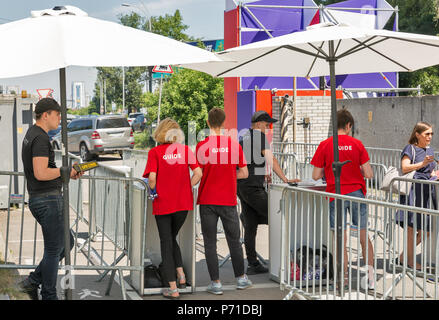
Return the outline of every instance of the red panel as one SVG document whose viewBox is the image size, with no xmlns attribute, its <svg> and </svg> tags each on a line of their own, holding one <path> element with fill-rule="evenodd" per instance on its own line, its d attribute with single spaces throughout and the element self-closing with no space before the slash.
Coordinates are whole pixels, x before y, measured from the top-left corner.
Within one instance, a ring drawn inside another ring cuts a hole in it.
<svg viewBox="0 0 439 320">
<path fill-rule="evenodd" d="M 224 109 L 226 114 L 225 129 L 237 129 L 237 93 L 239 90 L 239 78 L 224 78 Z M 224 13 L 224 48 L 227 49 L 234 47 L 239 46 L 239 8 L 234 9 L 236 10 L 231 10 Z"/>
<path fill-rule="evenodd" d="M 265 111 L 271 116 L 272 116 L 272 94 L 270 90 L 258 90 L 260 91 L 256 91 L 256 111 L 264 110 Z"/>
<path fill-rule="evenodd" d="M 320 23 L 320 11 L 318 10 L 312 20 L 310 24 L 310 25 L 314 25 Z"/>
<path fill-rule="evenodd" d="M 239 8 L 234 9 L 236 10 L 232 10 L 224 13 L 224 49 L 228 49 L 234 47 L 239 46 Z"/>
<path fill-rule="evenodd" d="M 239 89 L 239 78 L 224 78 L 224 110 L 226 114 L 226 118 L 224 126 L 227 130 L 233 129 L 237 129 L 237 93 Z"/>
</svg>

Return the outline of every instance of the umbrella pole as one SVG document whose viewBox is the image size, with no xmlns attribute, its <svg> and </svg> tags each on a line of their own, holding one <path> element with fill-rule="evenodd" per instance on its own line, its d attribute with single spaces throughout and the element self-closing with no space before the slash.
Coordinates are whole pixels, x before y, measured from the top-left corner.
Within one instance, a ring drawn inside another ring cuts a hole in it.
<svg viewBox="0 0 439 320">
<path fill-rule="evenodd" d="M 344 163 L 339 163 L 338 136 L 337 109 L 336 92 L 336 85 L 335 64 L 337 60 L 335 56 L 334 45 L 334 41 L 329 41 L 329 57 L 328 59 L 330 70 L 331 98 L 331 110 L 333 133 L 333 146 L 334 160 L 332 167 L 335 179 L 335 184 L 336 194 L 341 194 L 340 178 L 341 174 L 341 169 Z M 338 287 L 342 297 L 344 294 L 343 290 L 344 286 L 344 273 L 343 258 L 344 252 L 342 235 L 343 237 L 342 214 L 342 201 L 339 199 L 336 200 L 336 212 L 337 216 L 336 237 L 337 240 L 336 247 L 337 275 L 338 279 Z"/>
<path fill-rule="evenodd" d="M 71 263 L 70 254 L 70 235 L 69 216 L 70 212 L 69 207 L 69 187 L 70 173 L 68 159 L 67 127 L 67 117 L 66 94 L 66 75 L 65 68 L 61 68 L 59 71 L 60 85 L 61 111 L 61 123 L 62 131 L 61 129 L 62 141 L 62 167 L 61 171 L 63 182 L 63 206 L 64 228 L 64 244 L 65 266 L 65 296 L 66 300 L 72 300 L 72 291 L 70 282 L 71 278 L 70 273 L 70 267 Z"/>
</svg>

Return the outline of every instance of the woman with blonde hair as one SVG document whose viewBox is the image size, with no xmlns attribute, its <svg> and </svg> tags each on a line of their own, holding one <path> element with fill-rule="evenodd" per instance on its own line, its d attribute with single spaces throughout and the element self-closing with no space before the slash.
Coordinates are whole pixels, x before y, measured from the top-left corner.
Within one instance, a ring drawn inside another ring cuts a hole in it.
<svg viewBox="0 0 439 320">
<path fill-rule="evenodd" d="M 426 122 L 418 122 L 415 126 L 409 139 L 409 143 L 403 150 L 401 154 L 401 168 L 404 175 L 416 170 L 412 179 L 425 180 L 437 180 L 437 174 L 435 170 L 436 162 L 434 159 L 434 150 L 430 146 L 433 135 L 433 130 L 431 125 Z M 396 263 L 403 264 L 405 257 L 407 260 L 407 264 L 410 268 L 414 268 L 414 263 L 416 263 L 416 269 L 420 269 L 421 265 L 415 261 L 415 254 L 414 239 L 416 236 L 416 246 L 422 241 L 423 229 L 428 238 L 430 227 L 430 220 L 428 216 L 420 214 L 415 214 L 412 212 L 399 210 L 397 213 L 396 222 L 400 224 L 403 228 L 407 226 L 407 258 L 402 252 Z M 437 210 L 437 203 L 434 186 L 420 183 L 413 183 L 408 196 L 400 195 L 400 203 L 407 205 L 425 208 L 430 208 L 430 203 Z"/>
<path fill-rule="evenodd" d="M 182 144 L 184 140 L 184 135 L 177 122 L 168 117 L 160 122 L 153 135 L 154 139 L 159 145 L 149 151 L 147 164 L 143 176 L 148 179 L 148 183 L 151 190 L 156 190 L 157 197 L 153 200 L 153 215 L 155 216 L 159 233 L 163 268 L 162 275 L 169 284 L 170 288 L 166 288 L 162 293 L 165 298 L 174 299 L 179 299 L 178 288 L 186 288 L 186 283 L 181 254 L 179 246 L 176 240 L 177 235 L 186 218 L 188 211 L 193 209 L 193 200 L 192 187 L 200 181 L 202 172 L 197 163 L 195 156 L 188 146 Z M 190 178 L 189 168 L 194 172 Z"/>
</svg>

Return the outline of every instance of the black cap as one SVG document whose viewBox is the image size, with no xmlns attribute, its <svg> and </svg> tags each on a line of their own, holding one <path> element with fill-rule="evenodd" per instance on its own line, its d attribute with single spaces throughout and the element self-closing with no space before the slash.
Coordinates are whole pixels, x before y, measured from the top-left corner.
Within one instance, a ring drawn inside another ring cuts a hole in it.
<svg viewBox="0 0 439 320">
<path fill-rule="evenodd" d="M 56 111 L 60 112 L 61 110 L 61 108 L 57 101 L 51 98 L 42 98 L 36 105 L 35 110 L 35 114 L 41 114 L 48 111 Z"/>
<path fill-rule="evenodd" d="M 258 122 L 263 121 L 270 123 L 274 123 L 278 121 L 279 120 L 271 118 L 269 114 L 265 111 L 263 111 L 261 110 L 254 113 L 251 119 L 251 122 L 254 123 Z"/>
</svg>

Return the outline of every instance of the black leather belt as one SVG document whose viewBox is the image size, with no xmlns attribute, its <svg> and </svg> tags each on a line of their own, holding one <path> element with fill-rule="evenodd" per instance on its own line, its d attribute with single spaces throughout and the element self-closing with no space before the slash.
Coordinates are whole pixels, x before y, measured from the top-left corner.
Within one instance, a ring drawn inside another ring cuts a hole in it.
<svg viewBox="0 0 439 320">
<path fill-rule="evenodd" d="M 50 190 L 52 191 L 48 191 L 39 193 L 34 193 L 30 194 L 30 198 L 43 197 L 58 195 L 62 195 L 62 191 L 60 190 Z"/>
</svg>

